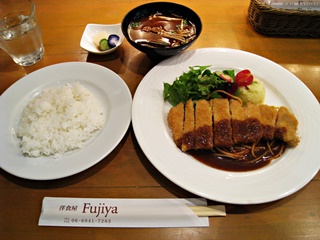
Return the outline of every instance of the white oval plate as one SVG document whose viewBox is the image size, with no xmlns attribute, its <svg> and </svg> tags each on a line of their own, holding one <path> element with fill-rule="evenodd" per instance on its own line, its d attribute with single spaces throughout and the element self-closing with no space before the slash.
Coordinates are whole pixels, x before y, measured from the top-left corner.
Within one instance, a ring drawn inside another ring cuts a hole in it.
<svg viewBox="0 0 320 240">
<path fill-rule="evenodd" d="M 101 55 L 105 54 L 109 54 L 113 52 L 123 43 L 124 37 L 124 36 L 121 30 L 121 24 L 119 23 L 117 24 L 108 24 L 110 25 L 104 24 L 87 24 L 83 33 L 82 37 L 80 41 L 80 46 L 84 49 L 92 53 Z M 99 50 L 94 44 L 92 40 L 95 35 L 103 31 L 105 31 L 108 35 L 115 34 L 119 36 L 119 41 L 116 47 L 103 51 Z"/>
<path fill-rule="evenodd" d="M 221 202 L 237 204 L 255 204 L 268 202 L 283 198 L 297 191 L 306 185 L 315 175 L 319 169 L 320 163 L 320 150 L 318 142 L 320 131 L 318 122 L 320 118 L 320 109 L 318 101 L 306 86 L 296 77 L 284 68 L 269 60 L 254 54 L 238 50 L 218 48 L 209 48 L 188 51 L 163 61 L 148 72 L 138 87 L 133 100 L 132 118 L 133 128 L 140 146 L 151 163 L 165 176 L 179 186 L 193 193 L 205 198 Z M 171 83 L 184 72 L 188 72 L 189 66 L 212 65 L 211 70 L 235 69 L 237 71 L 244 69 L 250 69 L 255 76 L 264 82 L 267 94 L 265 103 L 276 106 L 285 105 L 297 116 L 299 123 L 299 134 L 301 138 L 301 142 L 296 148 L 288 149 L 282 157 L 273 161 L 269 165 L 257 170 L 245 172 L 232 172 L 220 170 L 205 165 L 185 154 L 175 146 L 167 121 L 167 114 L 172 105 L 163 101 L 163 82 Z"/>
<path fill-rule="evenodd" d="M 0 109 L 1 113 L 0 126 L 1 131 L 0 146 L 0 167 L 6 171 L 18 177 L 35 180 L 48 180 L 66 177 L 80 172 L 96 164 L 109 154 L 118 144 L 125 134 L 129 126 L 131 119 L 132 98 L 129 89 L 123 80 L 111 70 L 96 64 L 80 62 L 68 62 L 49 66 L 33 72 L 22 78 L 6 90 L 0 97 Z M 27 103 L 37 94 L 47 88 L 68 84 L 76 82 L 82 84 L 96 96 L 105 110 L 106 122 L 103 128 L 89 140 L 83 148 L 65 154 L 58 158 L 50 157 L 43 157 L 35 158 L 22 155 L 15 132 L 20 120 L 21 114 Z"/>
</svg>

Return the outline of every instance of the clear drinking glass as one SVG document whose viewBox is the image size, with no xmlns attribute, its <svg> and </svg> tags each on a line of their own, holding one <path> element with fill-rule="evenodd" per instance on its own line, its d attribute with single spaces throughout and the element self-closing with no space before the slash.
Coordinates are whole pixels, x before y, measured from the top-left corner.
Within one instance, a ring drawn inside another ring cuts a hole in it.
<svg viewBox="0 0 320 240">
<path fill-rule="evenodd" d="M 16 63 L 22 66 L 30 66 L 41 60 L 44 54 L 44 49 L 42 41 L 42 33 L 38 22 L 36 18 L 35 7 L 34 3 L 30 0 L 0 0 L 0 47 L 11 56 Z"/>
</svg>

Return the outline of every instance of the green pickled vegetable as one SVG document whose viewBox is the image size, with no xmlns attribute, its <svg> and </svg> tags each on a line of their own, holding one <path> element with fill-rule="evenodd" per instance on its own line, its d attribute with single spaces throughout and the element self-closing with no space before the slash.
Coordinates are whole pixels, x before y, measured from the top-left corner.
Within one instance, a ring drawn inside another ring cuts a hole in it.
<svg viewBox="0 0 320 240">
<path fill-rule="evenodd" d="M 103 51 L 108 50 L 110 47 L 108 43 L 108 40 L 105 38 L 104 38 L 100 40 L 99 45 L 100 49 Z"/>
</svg>

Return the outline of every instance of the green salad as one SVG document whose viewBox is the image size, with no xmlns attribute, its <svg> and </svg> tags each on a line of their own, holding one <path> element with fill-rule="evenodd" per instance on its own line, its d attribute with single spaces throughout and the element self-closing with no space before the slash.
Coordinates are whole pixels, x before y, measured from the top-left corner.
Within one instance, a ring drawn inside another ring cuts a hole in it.
<svg viewBox="0 0 320 240">
<path fill-rule="evenodd" d="M 164 82 L 164 92 L 163 94 L 164 100 L 169 102 L 174 106 L 181 102 L 185 103 L 189 99 L 195 100 L 204 99 L 210 99 L 220 97 L 229 97 L 224 93 L 228 93 L 230 95 L 237 96 L 237 92 L 238 88 L 242 86 L 246 86 L 251 84 L 253 80 L 253 76 L 249 70 L 243 70 L 239 72 L 235 75 L 235 70 L 212 71 L 209 69 L 210 65 L 208 66 L 197 66 L 189 67 L 189 71 L 184 73 L 180 76 L 171 84 Z"/>
</svg>

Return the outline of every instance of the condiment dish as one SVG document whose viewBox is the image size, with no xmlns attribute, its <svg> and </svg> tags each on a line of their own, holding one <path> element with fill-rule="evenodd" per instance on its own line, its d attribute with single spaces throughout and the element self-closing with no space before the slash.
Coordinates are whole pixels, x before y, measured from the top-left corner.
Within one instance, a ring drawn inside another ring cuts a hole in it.
<svg viewBox="0 0 320 240">
<path fill-rule="evenodd" d="M 80 46 L 84 49 L 92 53 L 101 55 L 104 54 L 108 54 L 114 52 L 122 43 L 124 39 L 124 37 L 121 30 L 121 24 L 119 23 L 117 24 L 87 24 L 84 31 L 80 42 Z M 93 42 L 93 37 L 102 31 L 106 32 L 108 35 L 115 34 L 119 36 L 119 40 L 115 47 L 109 49 L 104 51 L 101 51 Z"/>
</svg>

